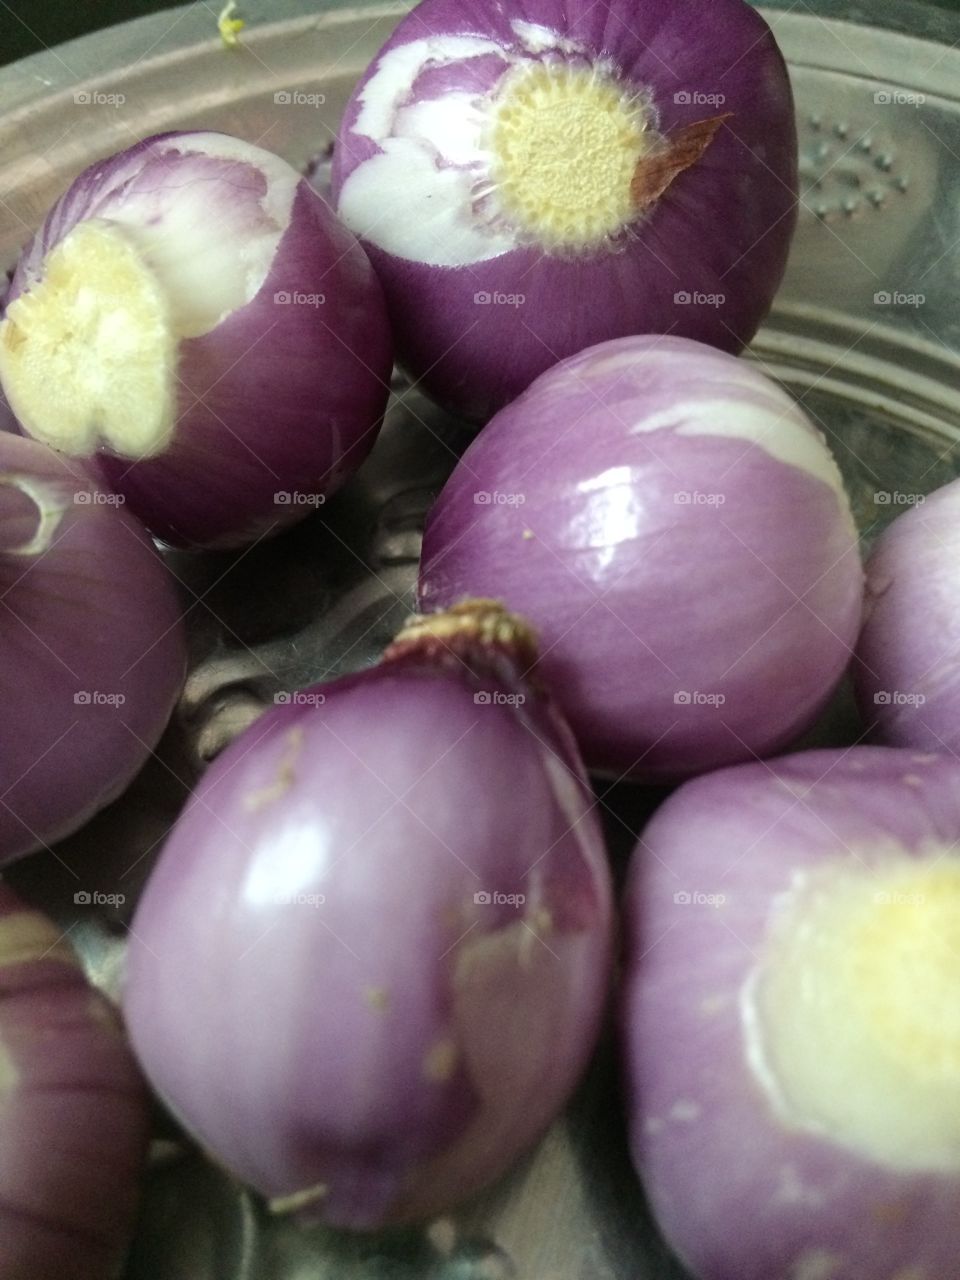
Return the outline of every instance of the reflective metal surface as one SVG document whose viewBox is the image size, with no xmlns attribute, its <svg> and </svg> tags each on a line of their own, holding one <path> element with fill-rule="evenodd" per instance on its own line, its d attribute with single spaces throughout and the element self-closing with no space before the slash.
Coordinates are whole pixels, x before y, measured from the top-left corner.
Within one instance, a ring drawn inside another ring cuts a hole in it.
<svg viewBox="0 0 960 1280">
<path fill-rule="evenodd" d="M 786 283 L 751 355 L 788 386 L 828 435 L 846 477 L 866 540 L 910 501 L 960 473 L 960 48 L 960 17 L 893 0 L 854 14 L 873 27 L 817 17 L 806 4 L 767 11 L 790 62 L 798 101 L 805 191 L 800 226 Z M 13 869 L 8 878 L 62 921 L 101 986 L 117 991 L 125 928 L 159 843 L 201 768 L 276 692 L 371 663 L 410 607 L 422 518 L 466 438 L 454 422 L 400 386 L 377 451 L 349 487 L 297 530 L 241 553 L 170 557 L 188 600 L 193 664 L 178 717 L 151 763 L 124 798 L 68 842 Z M 651 1231 L 627 1158 L 609 1042 L 568 1113 L 510 1178 L 450 1218 L 395 1235 L 358 1239 L 271 1221 L 258 1203 L 181 1141 L 172 1125 L 160 1115 L 141 1226 L 125 1280 L 679 1280 L 682 1275 Z M 302 166 L 326 145 L 351 85 L 404 8 L 379 4 L 324 10 L 298 0 L 247 0 L 242 11 L 250 24 L 237 51 L 219 46 L 213 11 L 200 3 L 101 33 L 31 58 L 0 73 L 0 267 L 12 262 L 19 245 L 70 178 L 92 160 L 162 128 L 218 127 L 259 142 Z M 657 797 L 641 789 L 600 784 L 598 790 L 617 871 Z M 843 694 L 808 741 L 844 743 L 859 731 Z M 97 890 L 126 898 L 108 913 L 74 903 L 74 893 Z M 824 13 L 853 12 L 835 0 L 822 0 Z"/>
</svg>

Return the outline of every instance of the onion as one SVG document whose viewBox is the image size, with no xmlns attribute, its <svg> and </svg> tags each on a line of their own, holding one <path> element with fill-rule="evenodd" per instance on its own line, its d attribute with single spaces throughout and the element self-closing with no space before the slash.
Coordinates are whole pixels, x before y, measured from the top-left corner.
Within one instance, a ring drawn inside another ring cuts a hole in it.
<svg viewBox="0 0 960 1280">
<path fill-rule="evenodd" d="M 536 1139 L 564 1104 L 590 1056 L 603 1010 L 611 949 L 611 893 L 600 828 L 569 731 L 536 688 L 515 675 L 534 660 L 533 640 L 521 623 L 483 601 L 413 625 L 394 642 L 380 666 L 295 695 L 250 727 L 212 765 L 180 818 L 140 902 L 131 933 L 125 1006 L 135 1050 L 159 1095 L 218 1161 L 269 1198 L 272 1208 L 357 1229 L 416 1219 L 440 1211 L 490 1182 Z"/>
<path fill-rule="evenodd" d="M 954 481 L 927 497 L 908 495 L 917 504 L 899 518 L 878 538 L 867 564 L 867 593 L 864 625 L 858 644 L 853 674 L 864 723 L 879 726 L 879 733 L 888 744 L 956 753 L 960 745 L 960 615 L 958 611 L 957 566 L 960 561 L 960 481 Z"/>
<path fill-rule="evenodd" d="M 173 582 L 146 534 L 114 496 L 96 487 L 85 472 L 37 442 L 0 433 L 0 706 L 4 710 L 0 754 L 0 863 L 69 834 L 126 787 L 158 741 L 183 683 L 186 657 L 180 607 Z"/>
<path fill-rule="evenodd" d="M 821 751 L 726 770 L 685 784 L 655 815 L 636 850 L 627 886 L 627 958 L 622 1010 L 631 1147 L 659 1223 L 672 1247 L 699 1280 L 956 1280 L 960 1241 L 960 865 L 960 766 L 952 759 L 875 746 Z"/>
<path fill-rule="evenodd" d="M 114 1274 L 132 1233 L 142 1163 L 146 1153 L 148 1108 L 146 1090 L 109 1002 L 88 984 L 70 946 L 53 922 L 24 906 L 6 886 L 0 884 L 0 1274 L 6 1280 L 100 1280 Z"/>
<path fill-rule="evenodd" d="M 430 395 L 469 416 L 484 420 L 558 360 L 600 341 L 631 334 L 676 332 L 736 353 L 750 340 L 767 311 L 782 276 L 795 222 L 797 148 L 791 91 L 783 59 L 764 20 L 742 0 L 603 0 L 475 0 L 423 0 L 398 26 L 356 88 L 341 120 L 332 178 L 339 213 L 364 243 L 384 286 L 402 361 Z"/>
<path fill-rule="evenodd" d="M 602 344 L 560 364 L 493 419 L 465 453 L 427 519 L 420 579 L 420 603 L 425 610 L 446 606 L 465 595 L 496 595 L 533 622 L 544 641 L 541 667 L 573 728 L 589 767 L 652 781 L 669 781 L 781 747 L 810 725 L 826 702 L 849 660 L 860 617 L 862 574 L 853 522 L 839 472 L 819 432 L 787 396 L 749 365 L 686 339 L 639 337 Z"/>
<path fill-rule="evenodd" d="M 80 458 L 100 452 L 103 475 L 156 534 L 177 545 L 235 545 L 300 518 L 356 468 L 373 443 L 388 391 L 392 347 L 381 292 L 361 248 L 310 185 L 282 160 L 250 144 L 214 132 L 160 134 L 84 171 L 55 205 L 19 261 L 0 331 L 0 379 L 25 432 Z"/>
</svg>

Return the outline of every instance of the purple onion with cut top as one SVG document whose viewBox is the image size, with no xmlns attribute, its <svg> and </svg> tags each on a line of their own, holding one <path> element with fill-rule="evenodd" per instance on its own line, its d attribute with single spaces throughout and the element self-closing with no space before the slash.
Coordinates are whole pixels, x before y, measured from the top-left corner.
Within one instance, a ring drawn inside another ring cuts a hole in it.
<svg viewBox="0 0 960 1280">
<path fill-rule="evenodd" d="M 536 685 L 516 675 L 534 663 L 534 640 L 523 623 L 482 600 L 429 620 L 415 620 L 372 669 L 293 695 L 250 727 L 212 764 L 174 829 L 140 902 L 131 932 L 125 1007 L 134 1045 L 152 1085 L 193 1135 L 228 1169 L 267 1197 L 273 1210 L 361 1230 L 441 1212 L 491 1181 L 539 1136 L 564 1104 L 589 1058 L 602 1016 L 610 973 L 612 913 L 609 873 L 593 802 L 569 730 Z"/>
<path fill-rule="evenodd" d="M 0 1274 L 6 1280 L 97 1280 L 117 1274 L 133 1229 L 148 1128 L 148 1094 L 112 1006 L 88 981 L 60 927 L 19 901 L 7 886 L 0 884 Z"/>
<path fill-rule="evenodd" d="M 103 475 L 154 533 L 177 546 L 237 545 L 299 519 L 354 471 L 372 446 L 387 399 L 392 350 L 382 293 L 363 251 L 325 202 L 289 164 L 259 147 L 216 132 L 188 132 L 157 135 L 85 170 L 54 206 L 19 261 L 0 327 L 0 382 L 25 432 L 76 457 L 97 457 Z"/>
<path fill-rule="evenodd" d="M 146 533 L 115 496 L 94 484 L 85 470 L 34 440 L 0 433 L 0 706 L 4 712 L 0 739 L 0 864 L 68 835 L 123 790 L 156 747 L 181 689 L 186 667 L 186 646 L 179 599 L 171 576 Z"/>
<path fill-rule="evenodd" d="M 960 562 L 960 479 L 940 488 L 928 497 L 913 495 L 919 500 L 880 535 L 867 562 L 867 587 L 864 624 L 857 646 L 854 676 L 863 723 L 878 727 L 881 738 L 892 745 L 955 753 L 960 752 L 960 613 L 958 609 L 957 567 Z"/>
<path fill-rule="evenodd" d="M 953 758 L 880 747 L 856 747 L 843 751 L 820 751 L 727 769 L 685 784 L 656 812 L 635 851 L 626 892 L 626 961 L 621 1013 L 631 1148 L 655 1215 L 669 1243 L 698 1280 L 956 1280 L 960 1241 L 960 768 Z"/>
<path fill-rule="evenodd" d="M 402 362 L 431 396 L 478 420 L 506 404 L 556 361 L 601 341 L 639 332 L 675 332 L 736 353 L 752 338 L 781 280 L 795 223 L 797 148 L 792 97 L 784 61 L 765 20 L 743 0 L 648 0 L 537 0 L 423 0 L 398 26 L 359 82 L 342 118 L 334 160 L 333 183 L 338 212 L 364 243 L 384 286 Z"/>
<path fill-rule="evenodd" d="M 470 595 L 495 595 L 536 625 L 543 643 L 540 667 L 574 730 L 589 767 L 652 781 L 671 781 L 782 747 L 808 727 L 823 708 L 850 659 L 860 619 L 863 576 L 851 512 L 838 469 L 820 433 L 790 398 L 749 364 L 683 338 L 635 337 L 600 345 L 559 364 L 492 420 L 465 453 L 428 515 L 418 591 L 425 612 Z"/>
</svg>

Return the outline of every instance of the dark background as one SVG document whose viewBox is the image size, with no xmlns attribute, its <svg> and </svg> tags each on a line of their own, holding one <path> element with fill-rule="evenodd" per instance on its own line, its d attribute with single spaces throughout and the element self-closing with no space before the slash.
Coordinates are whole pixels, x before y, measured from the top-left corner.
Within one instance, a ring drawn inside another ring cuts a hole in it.
<svg viewBox="0 0 960 1280">
<path fill-rule="evenodd" d="M 174 7 L 189 0 L 0 0 L 0 65 L 10 62 L 92 31 L 131 19 Z M 209 0 L 211 30 L 215 31 L 216 19 L 226 0 Z M 242 16 L 242 1 L 238 0 L 238 16 Z"/>
<path fill-rule="evenodd" d="M 175 6 L 160 0 L 67 0 L 0 0 L 0 64 L 10 62 L 41 49 L 112 24 Z M 960 0 L 930 0 L 940 8 L 960 13 Z M 861 0 L 849 7 L 858 9 L 858 16 L 869 17 L 870 0 Z M 224 0 L 210 0 L 211 25 L 215 25 L 215 18 Z M 241 2 L 238 12 L 242 17 L 243 7 Z M 791 7 L 784 3 L 776 7 Z M 804 4 L 799 0 L 798 9 Z"/>
</svg>

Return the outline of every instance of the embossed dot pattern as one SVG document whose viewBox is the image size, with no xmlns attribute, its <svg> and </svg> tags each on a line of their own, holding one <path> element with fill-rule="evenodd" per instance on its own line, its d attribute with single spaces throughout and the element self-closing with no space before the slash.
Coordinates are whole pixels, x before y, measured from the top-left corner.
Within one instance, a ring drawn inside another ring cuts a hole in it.
<svg viewBox="0 0 960 1280">
<path fill-rule="evenodd" d="M 882 127 L 856 123 L 844 117 L 833 120 L 821 113 L 811 113 L 798 119 L 802 208 L 800 216 L 815 217 L 826 222 L 870 216 L 882 212 L 890 201 L 903 197 L 910 189 L 909 164 L 897 154 L 897 149 L 885 136 Z"/>
</svg>

